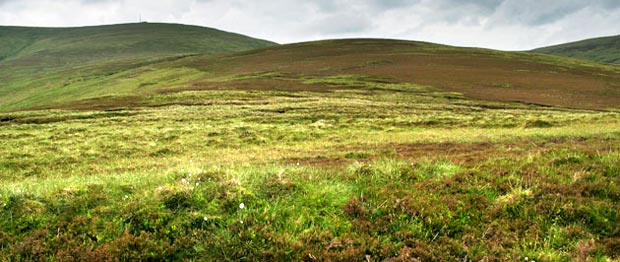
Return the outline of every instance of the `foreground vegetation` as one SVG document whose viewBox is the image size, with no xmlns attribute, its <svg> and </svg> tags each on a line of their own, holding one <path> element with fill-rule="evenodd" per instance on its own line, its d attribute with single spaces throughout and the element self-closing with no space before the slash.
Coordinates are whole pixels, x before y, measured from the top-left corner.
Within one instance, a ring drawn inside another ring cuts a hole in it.
<svg viewBox="0 0 620 262">
<path fill-rule="evenodd" d="M 620 259 L 620 112 L 616 110 L 592 111 L 516 103 L 470 100 L 457 93 L 363 75 L 297 76 L 297 86 L 318 87 L 284 91 L 229 88 L 253 81 L 291 78 L 287 74 L 261 73 L 212 78 L 208 89 L 167 93 L 154 93 L 132 100 L 131 107 L 105 105 L 107 111 L 42 110 L 0 114 L 0 260 L 87 261 L 180 261 L 334 260 L 349 261 L 516 261 L 610 261 Z M 126 100 L 109 100 L 116 104 Z"/>
</svg>

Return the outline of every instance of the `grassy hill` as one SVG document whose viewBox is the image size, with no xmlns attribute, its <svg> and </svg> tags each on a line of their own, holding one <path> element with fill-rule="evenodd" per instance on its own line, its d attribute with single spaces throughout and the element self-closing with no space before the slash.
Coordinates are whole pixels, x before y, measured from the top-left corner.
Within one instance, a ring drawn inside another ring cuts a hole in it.
<svg viewBox="0 0 620 262">
<path fill-rule="evenodd" d="M 102 99 L 71 103 L 61 103 L 52 107 L 73 108 L 89 108 L 122 106 L 130 100 L 137 102 L 146 99 L 144 95 L 189 90 L 231 89 L 237 90 L 326 91 L 336 88 L 366 88 L 386 83 L 425 86 L 438 91 L 455 93 L 469 98 L 493 101 L 516 102 L 575 108 L 604 109 L 617 107 L 620 103 L 620 67 L 603 65 L 597 63 L 522 52 L 504 52 L 491 50 L 453 47 L 427 43 L 392 40 L 366 39 L 315 42 L 287 45 L 216 56 L 197 56 L 151 64 L 113 75 L 99 78 L 95 82 L 97 87 L 104 86 L 113 99 Z M 83 89 L 83 85 L 94 85 L 90 80 L 69 84 L 66 89 Z M 99 98 L 106 93 L 94 93 L 89 98 Z M 111 94 L 108 90 L 121 90 Z"/>
<path fill-rule="evenodd" d="M 44 67 L 49 65 L 62 66 L 81 64 L 96 64 L 110 61 L 135 59 L 149 57 L 172 56 L 182 54 L 212 54 L 238 51 L 274 45 L 274 43 L 214 29 L 187 25 L 151 23 L 139 23 L 135 24 L 126 24 L 73 28 L 37 28 L 15 27 L 0 27 L 0 61 L 7 66 L 16 65 Z"/>
<path fill-rule="evenodd" d="M 69 100 L 87 97 L 93 92 L 113 94 L 119 90 L 109 90 L 95 82 L 89 87 L 88 83 L 75 89 L 65 87 L 76 82 L 87 82 L 102 76 L 107 76 L 157 61 L 175 59 L 183 56 L 200 54 L 207 55 L 246 50 L 274 45 L 274 43 L 214 29 L 187 25 L 147 23 L 73 28 L 46 28 L 0 27 L 0 109 L 15 109 L 55 102 L 59 99 Z"/>
<path fill-rule="evenodd" d="M 372 76 L 389 82 L 406 83 L 428 86 L 444 91 L 461 93 L 470 98 L 498 101 L 511 101 L 580 108 L 598 108 L 617 107 L 620 103 L 620 66 L 604 66 L 593 63 L 525 53 L 454 47 L 427 43 L 391 40 L 355 39 L 315 42 L 289 45 L 247 52 L 215 58 L 190 58 L 188 65 L 203 71 L 213 72 L 233 79 L 237 76 L 252 75 L 260 75 L 249 79 L 264 79 L 281 73 L 284 77 L 271 77 L 283 83 L 296 77 L 307 83 L 321 84 L 321 80 L 309 80 L 304 78 L 327 78 L 323 84 L 329 86 L 339 85 L 330 82 L 329 78 L 351 75 L 355 78 L 361 76 Z M 257 86 L 251 80 L 248 87 Z M 202 83 L 192 83 L 198 87 Z M 266 73 L 266 77 L 259 76 Z"/>
<path fill-rule="evenodd" d="M 593 61 L 603 63 L 616 64 L 620 64 L 620 36 L 609 36 L 611 37 L 606 37 L 590 39 L 569 43 L 546 47 L 533 50 L 531 52 L 557 55 Z"/>
<path fill-rule="evenodd" d="M 355 39 L 313 42 L 257 49 L 239 53 L 225 53 L 216 56 L 208 52 L 223 52 L 224 49 L 204 50 L 207 54 L 186 56 L 189 49 L 180 45 L 176 51 L 157 46 L 174 44 L 157 41 L 139 42 L 143 51 L 131 51 L 135 43 L 128 45 L 127 49 L 107 49 L 118 54 L 105 56 L 120 60 L 101 62 L 85 62 L 80 65 L 33 71 L 14 70 L 16 61 L 22 62 L 39 57 L 29 56 L 27 51 L 21 51 L 26 58 L 13 58 L 0 63 L 4 65 L 5 79 L 4 88 L 0 89 L 0 110 L 12 110 L 30 108 L 58 107 L 72 102 L 112 97 L 125 101 L 127 96 L 138 97 L 163 91 L 194 89 L 209 86 L 227 86 L 238 89 L 237 83 L 244 83 L 251 88 L 274 88 L 287 89 L 284 87 L 299 88 L 307 85 L 311 78 L 353 76 L 371 76 L 393 82 L 431 86 L 440 90 L 460 93 L 470 98 L 500 101 L 514 101 L 564 107 L 605 109 L 620 104 L 620 67 L 570 59 L 520 52 L 506 52 L 482 49 L 453 47 L 427 43 L 392 40 L 368 39 Z M 158 27 L 158 25 L 139 24 L 129 26 L 129 32 L 135 27 Z M 269 45 L 258 40 L 242 38 L 260 46 Z M 59 44 L 58 50 L 82 50 L 78 49 L 65 49 Z M 52 57 L 68 57 L 66 61 L 74 59 L 67 55 L 57 56 Z M 178 25 L 159 25 L 174 28 Z M 212 30 L 189 27 L 193 30 Z M 236 81 L 217 81 L 227 79 Z M 328 83 L 322 86 L 334 86 Z"/>
</svg>

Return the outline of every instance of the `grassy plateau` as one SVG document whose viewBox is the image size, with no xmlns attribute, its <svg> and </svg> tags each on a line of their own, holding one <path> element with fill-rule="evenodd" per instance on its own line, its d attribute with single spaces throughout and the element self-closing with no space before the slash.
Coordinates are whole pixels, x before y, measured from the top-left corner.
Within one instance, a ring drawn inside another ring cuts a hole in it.
<svg viewBox="0 0 620 262">
<path fill-rule="evenodd" d="M 451 47 L 427 43 L 387 40 L 358 39 L 327 41 L 268 47 L 243 52 L 181 56 L 161 60 L 143 59 L 129 67 L 117 67 L 112 63 L 73 66 L 41 76 L 50 85 L 20 99 L 10 95 L 0 96 L 0 172 L 0 261 L 619 261 L 620 252 L 620 67 L 546 55 Z M 12 87 L 37 85 L 26 77 L 10 80 Z"/>
</svg>

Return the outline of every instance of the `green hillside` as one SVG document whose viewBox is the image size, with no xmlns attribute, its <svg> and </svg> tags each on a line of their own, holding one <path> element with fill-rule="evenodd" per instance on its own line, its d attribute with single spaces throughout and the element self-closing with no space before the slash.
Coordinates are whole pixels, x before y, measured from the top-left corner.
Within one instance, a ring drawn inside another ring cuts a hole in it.
<svg viewBox="0 0 620 262">
<path fill-rule="evenodd" d="M 54 103 L 54 99 L 71 100 L 67 95 L 77 98 L 87 97 L 90 92 L 114 93 L 116 90 L 109 90 L 93 81 L 94 86 L 75 89 L 65 88 L 72 83 L 90 81 L 94 78 L 110 75 L 157 61 L 175 59 L 185 56 L 199 54 L 208 55 L 259 48 L 274 45 L 274 43 L 245 36 L 202 27 L 172 24 L 139 23 L 131 24 L 73 28 L 46 28 L 0 27 L 0 109 L 17 109 L 41 104 Z"/>
<path fill-rule="evenodd" d="M 60 65 L 91 64 L 108 61 L 183 54 L 211 54 L 244 50 L 274 45 L 274 43 L 245 36 L 202 27 L 174 24 L 145 23 L 72 28 L 37 28 L 15 27 L 0 27 L 0 61 L 7 65 L 15 65 L 44 66 L 50 64 Z"/>
<path fill-rule="evenodd" d="M 612 36 L 610 37 L 595 38 L 581 41 L 546 47 L 533 50 L 531 52 L 557 55 L 593 61 L 603 63 L 620 64 L 620 36 Z"/>
</svg>

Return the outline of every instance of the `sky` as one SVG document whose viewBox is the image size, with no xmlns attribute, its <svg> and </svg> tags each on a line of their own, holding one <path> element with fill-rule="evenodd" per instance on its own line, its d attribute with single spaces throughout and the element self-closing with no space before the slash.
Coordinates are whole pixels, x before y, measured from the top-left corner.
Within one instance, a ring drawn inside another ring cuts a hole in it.
<svg viewBox="0 0 620 262">
<path fill-rule="evenodd" d="M 507 50 L 523 50 L 601 36 L 620 35 L 620 0 L 368 0 L 150 0 L 0 0 L 0 25 L 56 27 L 67 27 L 138 22 L 141 16 L 143 21 L 189 24 L 216 28 L 282 43 L 288 43 L 337 38 L 353 38 L 360 37 L 405 39 L 439 43 L 460 46 L 471 46 Z"/>
</svg>

